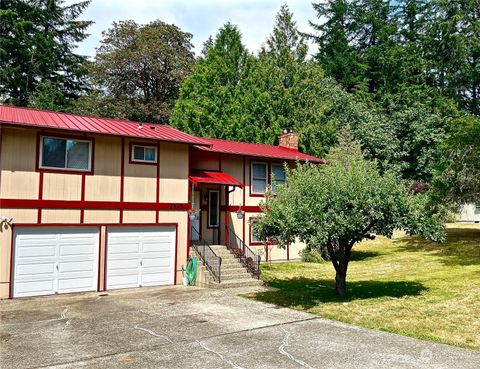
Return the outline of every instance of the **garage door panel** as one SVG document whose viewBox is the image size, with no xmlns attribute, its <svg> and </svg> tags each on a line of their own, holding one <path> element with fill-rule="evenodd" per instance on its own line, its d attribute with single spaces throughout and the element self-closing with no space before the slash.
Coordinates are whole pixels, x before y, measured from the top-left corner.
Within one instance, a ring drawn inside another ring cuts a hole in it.
<svg viewBox="0 0 480 369">
<path fill-rule="evenodd" d="M 149 268 L 163 268 L 161 267 L 167 268 L 171 266 L 170 263 L 170 257 L 167 255 L 163 257 L 149 258 L 144 258 L 142 262 L 143 267 L 144 269 Z"/>
<path fill-rule="evenodd" d="M 91 279 L 89 276 L 82 278 L 73 276 L 70 278 L 60 278 L 58 281 L 58 292 L 61 293 L 76 292 L 80 290 L 87 290 L 91 288 Z"/>
<path fill-rule="evenodd" d="M 119 228 L 113 227 L 108 230 L 107 241 L 107 288 L 122 288 L 152 285 L 173 284 L 173 275 L 174 271 L 173 262 L 175 250 L 175 227 L 153 227 L 131 227 Z"/>
<path fill-rule="evenodd" d="M 112 242 L 114 241 L 109 239 L 109 248 L 113 255 L 114 254 L 124 254 L 139 253 L 140 251 L 140 246 L 138 243 L 122 242 L 114 243 Z"/>
<path fill-rule="evenodd" d="M 59 256 L 80 255 L 92 255 L 96 249 L 96 246 L 91 243 L 90 244 L 80 243 L 79 244 L 73 245 L 64 245 L 60 244 L 59 255 Z"/>
<path fill-rule="evenodd" d="M 129 269 L 138 269 L 139 267 L 139 260 L 137 259 L 113 259 L 115 260 L 110 260 L 110 270 Z"/>
<path fill-rule="evenodd" d="M 43 246 L 39 245 L 33 246 L 24 246 L 22 245 L 17 248 L 16 256 L 17 258 L 30 257 L 55 257 L 56 249 L 55 245 L 49 245 Z"/>
<path fill-rule="evenodd" d="M 50 295 L 54 293 L 53 289 L 54 289 L 54 279 L 44 279 L 46 280 L 24 281 L 16 281 L 14 288 L 14 296 L 33 296 L 46 295 Z"/>
<path fill-rule="evenodd" d="M 91 291 L 96 290 L 98 275 L 98 248 L 99 236 L 97 228 L 87 227 L 43 227 L 21 228 L 15 230 L 13 296 L 31 296 L 70 292 Z"/>
<path fill-rule="evenodd" d="M 53 275 L 55 271 L 55 264 L 51 262 L 40 262 L 36 263 L 17 264 L 17 277 L 25 277 L 35 275 L 42 275 L 48 274 Z"/>
<path fill-rule="evenodd" d="M 123 274 L 118 276 L 114 275 L 109 275 L 109 279 L 108 282 L 109 288 L 119 288 L 138 287 L 139 285 L 138 273 L 136 272 L 133 274 Z"/>
<path fill-rule="evenodd" d="M 66 262 L 59 262 L 58 266 L 59 268 L 59 272 L 61 273 L 82 272 L 93 272 L 97 267 L 92 260 L 88 261 Z"/>
</svg>

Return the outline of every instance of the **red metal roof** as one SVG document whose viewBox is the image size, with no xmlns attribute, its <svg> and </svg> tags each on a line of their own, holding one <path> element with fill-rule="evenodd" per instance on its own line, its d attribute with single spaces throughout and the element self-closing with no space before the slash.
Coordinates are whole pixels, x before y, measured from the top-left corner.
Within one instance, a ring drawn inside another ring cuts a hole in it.
<svg viewBox="0 0 480 369">
<path fill-rule="evenodd" d="M 224 172 L 218 171 L 213 171 L 193 170 L 192 174 L 189 178 L 191 182 L 197 185 L 200 183 L 205 183 L 216 184 L 237 186 L 242 187 L 242 183 L 232 177 L 228 174 Z"/>
<path fill-rule="evenodd" d="M 296 150 L 286 148 L 278 146 L 240 142 L 216 139 L 206 138 L 204 140 L 210 143 L 211 147 L 204 147 L 196 146 L 196 148 L 203 151 L 207 151 L 230 154 L 248 156 L 254 157 L 271 158 L 286 160 L 294 160 L 307 161 L 315 163 L 326 163 L 326 160 L 302 153 Z"/>
<path fill-rule="evenodd" d="M 140 128 L 140 123 L 131 121 L 76 115 L 3 105 L 0 105 L 0 124 L 8 124 L 22 126 L 26 126 L 57 129 L 121 136 L 177 142 L 199 145 L 209 145 L 209 143 L 202 139 L 185 133 L 166 125 L 142 123 Z"/>
</svg>

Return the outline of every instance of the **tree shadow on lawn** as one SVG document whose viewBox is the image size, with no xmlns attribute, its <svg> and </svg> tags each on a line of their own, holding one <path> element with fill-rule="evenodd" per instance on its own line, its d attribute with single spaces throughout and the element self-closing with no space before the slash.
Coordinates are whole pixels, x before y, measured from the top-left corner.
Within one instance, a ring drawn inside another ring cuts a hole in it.
<svg viewBox="0 0 480 369">
<path fill-rule="evenodd" d="M 348 302 L 358 300 L 387 297 L 398 298 L 406 296 L 417 296 L 428 290 L 421 283 L 409 281 L 355 281 L 349 282 L 347 278 L 347 298 L 339 298 L 335 293 L 335 281 L 330 279 L 316 279 L 301 277 L 285 279 L 274 279 L 268 282 L 268 286 L 275 288 L 279 290 L 257 293 L 249 296 L 257 300 L 274 304 L 285 307 L 291 307 L 300 306 L 305 309 L 311 308 L 321 304 L 330 303 Z"/>
<path fill-rule="evenodd" d="M 446 265 L 480 265 L 480 229 L 466 228 L 450 228 L 446 229 L 447 241 L 443 244 L 439 244 L 416 237 L 405 236 L 398 239 L 392 240 L 395 244 L 399 243 L 399 249 L 407 251 L 423 251 L 430 252 L 437 256 L 442 257 L 441 261 Z"/>
<path fill-rule="evenodd" d="M 350 260 L 351 261 L 361 261 L 365 260 L 370 259 L 379 255 L 381 254 L 379 252 L 371 251 L 361 251 L 353 249 L 352 250 Z"/>
</svg>

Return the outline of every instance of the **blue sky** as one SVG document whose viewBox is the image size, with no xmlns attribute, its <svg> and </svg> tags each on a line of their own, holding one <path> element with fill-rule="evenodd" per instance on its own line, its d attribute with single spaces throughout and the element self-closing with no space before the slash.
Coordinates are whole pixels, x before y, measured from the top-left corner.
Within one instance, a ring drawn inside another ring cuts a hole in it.
<svg viewBox="0 0 480 369">
<path fill-rule="evenodd" d="M 272 31 L 275 15 L 282 4 L 287 2 L 301 31 L 310 31 L 308 20 L 315 20 L 315 14 L 309 0 L 296 0 L 292 1 L 278 0 L 265 0 L 261 1 L 245 0 L 109 0 L 93 0 L 82 16 L 83 19 L 92 20 L 96 23 L 89 28 L 90 37 L 78 47 L 77 52 L 84 55 L 93 56 L 101 38 L 101 32 L 109 28 L 114 21 L 133 19 L 138 23 L 143 24 L 158 19 L 168 23 L 174 23 L 183 30 L 193 34 L 192 44 L 194 44 L 196 53 L 200 51 L 203 43 L 210 35 L 214 35 L 225 22 L 230 21 L 238 26 L 242 34 L 244 43 L 250 51 L 257 51 Z M 77 2 L 74 0 L 69 0 L 65 3 Z"/>
</svg>

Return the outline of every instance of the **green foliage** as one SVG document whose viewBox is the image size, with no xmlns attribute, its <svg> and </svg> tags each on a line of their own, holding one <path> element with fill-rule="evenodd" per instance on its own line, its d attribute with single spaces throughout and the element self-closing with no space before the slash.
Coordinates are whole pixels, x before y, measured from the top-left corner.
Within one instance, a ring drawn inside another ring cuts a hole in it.
<svg viewBox="0 0 480 369">
<path fill-rule="evenodd" d="M 342 296 L 345 292 L 345 279 L 352 247 L 363 239 L 367 233 L 372 231 L 390 238 L 395 228 L 403 228 L 408 234 L 413 234 L 437 241 L 443 241 L 444 236 L 442 219 L 436 212 L 427 195 L 412 195 L 393 173 L 381 174 L 375 161 L 365 160 L 359 142 L 352 140 L 351 133 L 348 129 L 343 131 L 338 146 L 332 149 L 328 157 L 329 161 L 327 165 L 298 164 L 297 168 L 287 172 L 287 186 L 278 190 L 276 196 L 267 195 L 266 200 L 262 205 L 265 215 L 255 226 L 260 238 L 265 239 L 273 235 L 279 235 L 284 242 L 292 242 L 297 236 L 309 246 L 327 250 L 337 274 L 337 292 Z"/>
<path fill-rule="evenodd" d="M 320 263 L 324 262 L 322 256 L 318 251 L 314 250 L 313 250 L 304 249 L 300 251 L 300 255 L 301 259 L 303 262 L 312 263 Z"/>
<path fill-rule="evenodd" d="M 203 136 L 270 144 L 275 144 L 281 131 L 285 128 L 295 129 L 300 135 L 300 147 L 304 152 L 319 156 L 325 155 L 336 141 L 337 131 L 347 124 L 351 125 L 356 137 L 361 140 L 370 157 L 379 158 L 382 164 L 394 162 L 399 152 L 399 144 L 394 135 L 394 130 L 383 116 L 353 95 L 349 95 L 333 80 L 325 77 L 322 69 L 313 61 L 306 59 L 306 45 L 287 7 L 283 6 L 277 16 L 274 31 L 257 57 L 251 56 L 241 42 L 241 35 L 236 27 L 228 24 L 221 28 L 214 41 L 207 42 L 204 55 L 198 62 L 191 76 L 184 82 L 171 119 L 172 125 L 188 132 Z"/>
<path fill-rule="evenodd" d="M 128 21 L 114 22 L 112 27 L 103 33 L 103 38 L 99 47 L 91 70 L 93 82 L 96 86 L 96 92 L 76 104 L 76 111 L 87 110 L 93 106 L 94 111 L 105 112 L 109 116 L 140 121 L 159 122 L 167 122 L 173 106 L 178 96 L 181 83 L 191 71 L 194 61 L 193 46 L 190 42 L 192 35 L 184 32 L 174 25 L 170 25 L 160 21 L 155 21 L 145 25 L 140 25 L 130 20 Z M 105 111 L 105 105 L 114 107 Z"/>
<path fill-rule="evenodd" d="M 461 116 L 451 121 L 451 132 L 448 138 L 442 145 L 441 150 L 442 154 L 441 159 L 437 167 L 434 183 L 437 190 L 437 196 L 438 200 L 447 201 L 454 204 L 459 204 L 463 202 L 469 202 L 480 203 L 480 119 L 472 116 Z"/>
<path fill-rule="evenodd" d="M 69 104 L 70 100 L 78 98 L 88 87 L 85 78 L 87 71 L 85 67 L 85 57 L 74 53 L 75 46 L 87 37 L 86 30 L 92 22 L 77 20 L 91 1 L 83 1 L 69 5 L 64 5 L 66 1 L 58 0 L 20 0 L 16 1 L 2 0 L 0 4 L 0 101 L 10 104 L 24 106 L 31 104 L 37 107 L 46 108 L 65 109 Z"/>
</svg>

